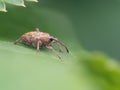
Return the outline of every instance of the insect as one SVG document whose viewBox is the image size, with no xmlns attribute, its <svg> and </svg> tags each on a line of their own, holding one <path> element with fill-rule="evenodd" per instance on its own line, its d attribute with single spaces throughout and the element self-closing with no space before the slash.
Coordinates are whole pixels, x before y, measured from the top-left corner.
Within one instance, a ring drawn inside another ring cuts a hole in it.
<svg viewBox="0 0 120 90">
<path fill-rule="evenodd" d="M 60 45 L 64 47 L 69 54 L 69 51 L 65 44 L 60 41 L 56 38 L 55 38 L 52 36 L 50 34 L 39 31 L 39 30 L 37 27 L 35 31 L 28 32 L 24 34 L 13 43 L 16 44 L 19 42 L 22 42 L 27 45 L 29 45 L 37 49 L 38 52 L 40 48 L 44 46 L 45 47 L 50 50 L 54 52 L 55 56 L 56 54 L 58 58 L 61 59 L 61 56 L 57 53 L 53 47 L 53 44 L 56 43 L 59 49 L 59 51 L 62 51 L 60 47 Z"/>
</svg>

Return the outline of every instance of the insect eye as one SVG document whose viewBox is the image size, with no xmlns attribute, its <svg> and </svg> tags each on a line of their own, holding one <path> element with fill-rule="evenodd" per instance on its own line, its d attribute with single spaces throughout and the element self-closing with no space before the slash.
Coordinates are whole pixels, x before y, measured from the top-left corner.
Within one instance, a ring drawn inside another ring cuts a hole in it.
<svg viewBox="0 0 120 90">
<path fill-rule="evenodd" d="M 49 38 L 50 43 L 52 40 L 53 42 L 53 38 Z"/>
</svg>

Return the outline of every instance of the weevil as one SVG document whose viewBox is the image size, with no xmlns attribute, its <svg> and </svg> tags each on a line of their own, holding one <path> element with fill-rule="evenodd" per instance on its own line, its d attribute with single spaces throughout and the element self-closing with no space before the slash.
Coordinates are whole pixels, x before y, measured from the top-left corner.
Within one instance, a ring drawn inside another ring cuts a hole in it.
<svg viewBox="0 0 120 90">
<path fill-rule="evenodd" d="M 57 43 L 59 50 L 59 51 L 63 51 L 60 49 L 60 45 L 64 47 L 69 54 L 69 51 L 66 45 L 62 42 L 56 38 L 55 38 L 48 33 L 42 32 L 41 32 L 37 27 L 35 31 L 28 32 L 24 34 L 13 43 L 16 44 L 20 42 L 22 42 L 27 45 L 29 45 L 37 49 L 37 51 L 39 51 L 41 47 L 45 46 L 46 48 L 54 52 L 55 56 L 56 54 L 58 58 L 61 59 L 61 56 L 57 53 L 53 47 L 53 44 L 56 43 Z"/>
</svg>

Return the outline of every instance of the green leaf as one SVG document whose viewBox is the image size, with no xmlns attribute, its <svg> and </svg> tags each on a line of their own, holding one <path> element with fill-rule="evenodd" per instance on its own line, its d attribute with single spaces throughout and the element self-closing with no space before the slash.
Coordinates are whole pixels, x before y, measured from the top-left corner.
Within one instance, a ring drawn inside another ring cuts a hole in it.
<svg viewBox="0 0 120 90">
<path fill-rule="evenodd" d="M 67 61 L 68 57 L 67 56 L 63 58 L 65 59 L 64 62 L 59 61 L 59 60 L 54 54 L 47 51 L 46 52 L 41 50 L 41 52 L 37 52 L 35 51 L 37 50 L 26 47 L 18 45 L 19 44 L 15 45 L 11 42 L 0 41 L 0 77 L 3 77 L 1 78 L 0 79 L 0 90 L 19 90 L 17 89 L 24 90 L 49 90 L 50 88 L 53 90 L 62 90 L 80 90 L 81 87 L 87 88 L 89 87 L 83 87 L 86 85 L 80 81 L 86 79 L 81 78 L 81 80 L 78 80 L 78 78 L 76 78 L 74 72 L 71 72 L 71 67 L 73 67 L 73 65 L 69 63 L 73 59 L 72 55 Z M 5 87 L 6 83 L 9 86 Z M 79 84 L 79 83 L 82 83 L 80 85 Z M 87 89 L 85 90 L 90 90 L 88 89 Z"/>
<path fill-rule="evenodd" d="M 21 6 L 25 7 L 24 0 L 3 0 L 7 3 L 9 3 L 14 5 Z"/>
<path fill-rule="evenodd" d="M 24 0 L 0 0 L 0 11 L 6 12 L 7 10 L 6 11 L 6 7 L 5 3 L 8 3 L 13 5 L 26 7 L 24 3 Z M 25 1 L 32 2 L 38 2 L 38 0 L 27 0 Z"/>
<path fill-rule="evenodd" d="M 105 55 L 101 53 L 95 52 L 93 53 L 92 53 L 86 56 L 82 57 L 81 61 L 79 62 L 82 63 L 85 68 L 87 68 L 87 71 L 90 73 L 88 74 L 90 77 L 90 74 L 92 79 L 95 83 L 96 85 L 97 83 L 100 89 L 102 86 L 102 90 L 120 90 L 120 70 L 119 63 L 117 62 L 113 59 L 111 59 Z"/>
<path fill-rule="evenodd" d="M 34 2 L 38 2 L 38 0 L 25 0 L 27 1 Z"/>
<path fill-rule="evenodd" d="M 4 0 L 0 0 L 0 11 L 7 12 L 5 4 L 3 1 Z"/>
</svg>

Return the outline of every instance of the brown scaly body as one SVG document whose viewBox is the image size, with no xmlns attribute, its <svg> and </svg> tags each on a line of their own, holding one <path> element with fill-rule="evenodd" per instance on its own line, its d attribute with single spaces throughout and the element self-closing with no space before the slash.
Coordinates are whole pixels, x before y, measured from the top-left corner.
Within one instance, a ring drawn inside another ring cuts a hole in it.
<svg viewBox="0 0 120 90">
<path fill-rule="evenodd" d="M 58 53 L 54 50 L 53 45 L 53 43 L 57 43 L 58 45 L 62 45 L 67 51 L 68 52 L 69 52 L 67 48 L 64 43 L 61 42 L 57 39 L 51 36 L 50 35 L 50 34 L 42 32 L 41 33 L 37 27 L 36 31 L 29 32 L 22 35 L 19 39 L 14 42 L 14 44 L 16 44 L 21 41 L 25 44 L 32 46 L 36 48 L 37 48 L 38 51 L 40 47 L 41 48 L 43 46 L 44 46 L 50 50 L 54 51 L 55 54 L 61 59 L 60 55 L 58 55 Z M 58 49 L 61 51 L 62 51 L 60 48 Z"/>
</svg>

